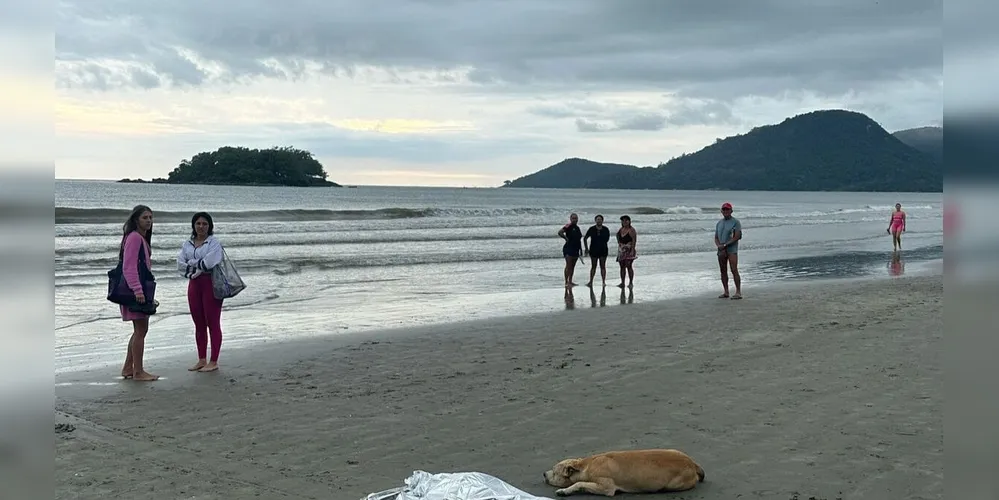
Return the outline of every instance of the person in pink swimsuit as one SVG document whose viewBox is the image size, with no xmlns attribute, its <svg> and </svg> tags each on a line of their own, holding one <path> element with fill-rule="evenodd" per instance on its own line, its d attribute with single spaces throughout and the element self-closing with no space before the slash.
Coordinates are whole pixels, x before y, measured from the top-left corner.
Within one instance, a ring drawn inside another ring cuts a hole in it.
<svg viewBox="0 0 999 500">
<path fill-rule="evenodd" d="M 906 215 L 904 211 L 902 211 L 900 202 L 895 204 L 895 211 L 891 213 L 890 223 L 887 231 L 892 234 L 893 240 L 893 248 L 895 252 L 901 249 L 901 234 L 905 231 L 906 219 Z"/>
<path fill-rule="evenodd" d="M 139 251 L 143 252 L 146 264 L 150 266 L 151 248 L 151 240 L 153 229 L 153 215 L 151 209 L 144 205 L 137 205 L 132 211 L 123 228 L 122 272 L 126 282 L 135 295 L 136 301 L 143 305 L 146 301 L 139 276 L 138 264 L 139 260 Z M 124 305 L 120 305 L 121 320 L 132 322 L 133 327 L 123 368 L 121 373 L 124 378 L 139 381 L 155 381 L 160 377 L 144 370 L 143 361 L 145 336 L 148 332 L 149 314 L 131 310 Z"/>
</svg>

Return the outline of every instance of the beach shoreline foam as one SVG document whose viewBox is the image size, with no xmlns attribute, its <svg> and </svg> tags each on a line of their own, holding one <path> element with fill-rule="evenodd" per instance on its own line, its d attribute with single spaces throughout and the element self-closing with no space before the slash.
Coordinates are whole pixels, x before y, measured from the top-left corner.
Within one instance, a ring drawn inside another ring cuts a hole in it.
<svg viewBox="0 0 999 500">
<path fill-rule="evenodd" d="M 553 496 L 553 489 L 542 484 L 540 472 L 562 458 L 618 448 L 677 446 L 704 465 L 708 480 L 683 498 L 890 498 L 939 498 L 943 490 L 942 368 L 938 360 L 942 330 L 943 277 L 930 276 L 781 283 L 747 291 L 745 301 L 730 301 L 701 296 L 609 309 L 591 309 L 306 339 L 228 351 L 220 373 L 186 373 L 186 360 L 150 366 L 165 379 L 151 384 L 116 381 L 113 372 L 64 373 L 56 376 L 56 497 L 87 499 L 132 489 L 169 498 L 357 498 L 401 484 L 412 472 L 482 471 L 536 495 Z"/>
</svg>

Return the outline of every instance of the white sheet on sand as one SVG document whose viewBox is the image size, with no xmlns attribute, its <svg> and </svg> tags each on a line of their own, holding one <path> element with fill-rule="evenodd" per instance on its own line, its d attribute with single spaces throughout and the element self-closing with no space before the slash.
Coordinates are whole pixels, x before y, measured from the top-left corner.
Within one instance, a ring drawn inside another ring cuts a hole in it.
<svg viewBox="0 0 999 500">
<path fill-rule="evenodd" d="M 370 494 L 360 500 L 553 500 L 546 497 L 538 497 L 522 491 L 493 476 L 478 472 L 441 473 L 433 474 L 418 470 L 405 480 L 405 486 Z"/>
</svg>

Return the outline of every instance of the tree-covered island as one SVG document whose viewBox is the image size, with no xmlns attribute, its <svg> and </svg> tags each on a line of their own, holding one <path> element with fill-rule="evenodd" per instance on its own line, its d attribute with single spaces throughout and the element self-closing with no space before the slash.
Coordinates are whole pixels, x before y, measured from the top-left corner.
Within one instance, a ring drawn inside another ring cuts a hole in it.
<svg viewBox="0 0 999 500">
<path fill-rule="evenodd" d="M 327 175 L 321 163 L 308 151 L 291 147 L 277 147 L 266 149 L 256 149 L 226 146 L 215 151 L 198 153 L 188 160 L 184 160 L 164 178 L 155 178 L 150 181 L 139 179 L 122 179 L 117 182 L 138 183 L 230 185 L 284 186 L 311 187 L 321 186 L 332 187 L 341 187 L 337 183 L 327 180 Z"/>
</svg>

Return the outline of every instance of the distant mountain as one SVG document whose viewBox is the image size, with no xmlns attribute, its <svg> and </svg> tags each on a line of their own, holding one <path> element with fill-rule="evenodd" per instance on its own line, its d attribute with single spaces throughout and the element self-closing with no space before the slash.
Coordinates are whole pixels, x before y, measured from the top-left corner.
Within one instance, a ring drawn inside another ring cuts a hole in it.
<svg viewBox="0 0 999 500">
<path fill-rule="evenodd" d="M 896 131 L 892 135 L 906 144 L 933 157 L 938 163 L 943 164 L 943 127 L 938 127 L 929 126 Z"/>
<path fill-rule="evenodd" d="M 640 168 L 635 166 L 609 163 L 601 163 L 579 158 L 568 158 L 543 170 L 507 182 L 504 187 L 564 188 L 569 189 L 589 188 L 593 180 L 612 175 L 634 175 Z"/>
<path fill-rule="evenodd" d="M 791 117 L 778 124 L 756 127 L 747 133 L 722 139 L 694 153 L 682 155 L 656 167 L 641 168 L 629 165 L 607 164 L 572 158 L 538 172 L 506 183 L 506 187 L 566 187 L 618 189 L 748 190 L 799 191 L 893 191 L 942 192 L 942 167 L 933 157 L 902 142 L 864 114 L 843 110 L 822 110 Z"/>
</svg>

